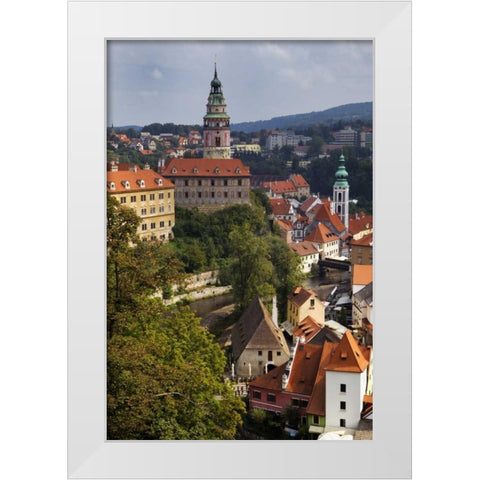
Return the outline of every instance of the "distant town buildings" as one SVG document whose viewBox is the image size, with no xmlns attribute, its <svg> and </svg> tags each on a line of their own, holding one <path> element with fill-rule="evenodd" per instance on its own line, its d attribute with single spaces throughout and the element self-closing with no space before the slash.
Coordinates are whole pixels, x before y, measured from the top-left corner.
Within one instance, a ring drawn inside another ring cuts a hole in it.
<svg viewBox="0 0 480 480">
<path fill-rule="evenodd" d="M 273 151 L 276 147 L 280 148 L 284 146 L 291 146 L 295 147 L 301 144 L 305 145 L 307 142 L 312 140 L 312 138 L 307 136 L 301 135 L 297 135 L 291 130 L 284 130 L 280 131 L 275 131 L 271 132 L 268 136 L 266 140 L 266 151 Z"/>
</svg>

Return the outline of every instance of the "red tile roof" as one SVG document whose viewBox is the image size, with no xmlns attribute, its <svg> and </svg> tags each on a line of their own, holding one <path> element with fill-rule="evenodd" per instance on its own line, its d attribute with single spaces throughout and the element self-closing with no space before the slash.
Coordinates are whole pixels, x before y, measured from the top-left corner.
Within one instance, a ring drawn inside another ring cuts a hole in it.
<svg viewBox="0 0 480 480">
<path fill-rule="evenodd" d="M 308 182 L 306 181 L 302 175 L 298 174 L 292 174 L 290 177 L 294 184 L 298 187 L 308 187 L 310 186 Z"/>
<path fill-rule="evenodd" d="M 352 267 L 352 285 L 367 285 L 373 281 L 373 265 L 369 265 L 353 264 Z"/>
<path fill-rule="evenodd" d="M 291 193 L 295 193 L 297 190 L 294 184 L 291 180 L 287 180 L 283 181 L 263 182 L 263 188 L 267 188 L 271 190 L 274 194 Z"/>
<path fill-rule="evenodd" d="M 294 230 L 294 226 L 292 222 L 288 220 L 284 219 L 275 219 L 275 223 L 283 230 L 288 231 L 292 231 Z"/>
<path fill-rule="evenodd" d="M 362 351 L 353 336 L 350 330 L 347 330 L 340 341 L 336 346 L 332 353 L 326 366 L 326 370 L 330 371 L 345 372 L 354 372 L 358 373 L 363 372 L 367 367 L 370 361 L 365 356 L 366 350 Z"/>
<path fill-rule="evenodd" d="M 315 382 L 320 362 L 323 347 L 318 345 L 313 345 L 300 342 L 299 341 L 295 354 L 287 386 L 285 391 L 306 395 L 311 395 Z"/>
<path fill-rule="evenodd" d="M 365 230 L 369 230 L 373 228 L 373 219 L 372 215 L 366 215 L 362 212 L 358 215 L 352 214 L 354 215 L 349 215 L 349 231 L 354 235 Z"/>
<path fill-rule="evenodd" d="M 294 336 L 299 337 L 304 337 L 306 343 L 322 329 L 322 326 L 318 324 L 316 320 L 312 316 L 308 316 L 299 322 L 299 323 L 293 330 Z"/>
<path fill-rule="evenodd" d="M 273 215 L 289 215 L 292 208 L 290 204 L 286 199 L 282 198 L 275 198 L 269 200 L 272 207 L 273 212 Z"/>
<path fill-rule="evenodd" d="M 319 223 L 305 238 L 305 240 L 317 243 L 325 243 L 333 241 L 338 241 L 338 236 L 330 231 L 325 225 Z"/>
<path fill-rule="evenodd" d="M 359 239 L 356 239 L 358 240 L 353 239 L 350 241 L 350 245 L 359 246 L 373 246 L 373 232 L 369 234 L 365 235 Z"/>
<path fill-rule="evenodd" d="M 199 158 L 183 158 L 179 159 L 174 158 L 166 160 L 166 165 L 161 173 L 165 176 L 200 176 L 241 177 L 250 177 L 249 167 L 244 165 L 240 159 L 221 159 Z M 218 167 L 218 173 L 216 170 Z"/>
<path fill-rule="evenodd" d="M 323 222 L 330 222 L 337 231 L 340 232 L 344 231 L 346 228 L 342 221 L 340 219 L 337 214 L 331 214 L 330 210 L 325 203 L 320 205 L 318 210 L 315 215 L 314 219 Z"/>
<path fill-rule="evenodd" d="M 317 197 L 315 196 L 311 196 L 305 200 L 300 206 L 300 210 L 304 212 L 310 211 L 309 210 L 314 203 L 315 202 L 321 200 Z"/>
<path fill-rule="evenodd" d="M 300 242 L 290 243 L 289 246 L 292 251 L 300 256 L 312 255 L 313 254 L 318 254 L 318 250 L 317 249 L 311 241 L 302 241 L 304 242 Z"/>
<path fill-rule="evenodd" d="M 313 296 L 318 298 L 318 296 L 314 291 L 308 290 L 301 286 L 297 286 L 288 296 L 287 298 L 292 302 L 299 307 L 301 306 L 309 299 Z"/>
<path fill-rule="evenodd" d="M 107 171 L 107 190 L 109 193 L 130 192 L 162 189 L 169 188 L 174 188 L 174 184 L 153 170 L 147 169 L 148 170 L 138 168 L 137 171 L 131 170 L 111 171 Z M 140 187 L 140 181 L 143 180 L 145 187 Z M 129 182 L 130 188 L 126 188 L 126 182 Z M 111 188 L 112 181 L 115 185 L 115 189 Z M 157 181 L 161 181 L 161 186 Z"/>
</svg>

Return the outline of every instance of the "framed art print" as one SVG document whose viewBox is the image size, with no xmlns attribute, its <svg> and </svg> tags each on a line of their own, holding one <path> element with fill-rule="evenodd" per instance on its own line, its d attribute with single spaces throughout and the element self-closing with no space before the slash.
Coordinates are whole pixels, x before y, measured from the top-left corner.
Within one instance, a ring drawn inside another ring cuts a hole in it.
<svg viewBox="0 0 480 480">
<path fill-rule="evenodd" d="M 411 468 L 411 1 L 368 1 L 212 1 L 103 2 L 71 1 L 69 5 L 68 226 L 68 475 L 77 478 L 410 478 Z"/>
</svg>

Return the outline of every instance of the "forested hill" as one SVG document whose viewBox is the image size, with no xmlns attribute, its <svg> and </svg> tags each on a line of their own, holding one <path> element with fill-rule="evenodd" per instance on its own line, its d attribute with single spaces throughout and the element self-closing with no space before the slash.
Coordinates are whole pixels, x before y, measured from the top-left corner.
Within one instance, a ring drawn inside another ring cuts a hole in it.
<svg viewBox="0 0 480 480">
<path fill-rule="evenodd" d="M 241 131 L 248 133 L 259 131 L 262 129 L 268 130 L 305 127 L 321 123 L 330 124 L 341 120 L 345 121 L 362 120 L 372 120 L 373 102 L 363 102 L 343 105 L 318 112 L 314 112 L 275 117 L 269 120 L 264 120 L 231 124 L 231 131 Z"/>
</svg>

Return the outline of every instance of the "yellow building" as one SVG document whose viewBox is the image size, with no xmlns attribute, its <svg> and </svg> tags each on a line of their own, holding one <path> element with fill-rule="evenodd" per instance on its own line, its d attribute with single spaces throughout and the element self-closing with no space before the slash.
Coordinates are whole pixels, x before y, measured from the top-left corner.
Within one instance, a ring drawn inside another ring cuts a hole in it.
<svg viewBox="0 0 480 480">
<path fill-rule="evenodd" d="M 245 152 L 249 152 L 258 154 L 261 153 L 261 146 L 258 144 L 237 144 L 232 146 L 232 148 L 235 152 L 240 153 Z"/>
<path fill-rule="evenodd" d="M 115 197 L 120 204 L 131 207 L 142 220 L 137 232 L 141 240 L 154 240 L 167 241 L 173 237 L 172 230 L 175 224 L 174 184 L 149 168 L 148 164 L 142 169 L 136 165 L 129 166 L 125 164 L 112 163 L 108 165 L 107 178 L 107 193 Z"/>
<path fill-rule="evenodd" d="M 299 323 L 307 317 L 310 316 L 318 325 L 323 326 L 325 322 L 325 306 L 319 299 L 316 293 L 299 286 L 298 286 L 288 295 L 287 308 L 287 320 L 282 325 L 283 329 L 292 336 L 294 327 L 298 326 Z"/>
</svg>

